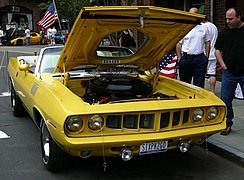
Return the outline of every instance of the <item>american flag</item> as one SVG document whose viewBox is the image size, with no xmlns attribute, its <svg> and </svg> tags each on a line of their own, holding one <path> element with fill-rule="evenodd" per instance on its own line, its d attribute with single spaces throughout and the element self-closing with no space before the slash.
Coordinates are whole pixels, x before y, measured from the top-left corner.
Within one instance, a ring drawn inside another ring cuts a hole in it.
<svg viewBox="0 0 244 180">
<path fill-rule="evenodd" d="M 52 2 L 49 6 L 46 12 L 45 12 L 44 16 L 37 24 L 41 26 L 46 29 L 52 25 L 58 18 L 58 17 L 54 3 Z"/>
<path fill-rule="evenodd" d="M 160 75 L 172 78 L 176 78 L 176 70 L 177 58 L 176 54 L 167 54 L 169 55 L 165 55 L 161 61 L 159 65 L 160 73 Z"/>
</svg>

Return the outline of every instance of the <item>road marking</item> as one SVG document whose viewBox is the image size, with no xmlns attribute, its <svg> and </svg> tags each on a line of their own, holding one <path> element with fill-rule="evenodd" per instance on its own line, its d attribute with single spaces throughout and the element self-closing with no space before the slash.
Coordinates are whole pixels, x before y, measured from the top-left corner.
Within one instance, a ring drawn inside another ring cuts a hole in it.
<svg viewBox="0 0 244 180">
<path fill-rule="evenodd" d="M 0 71 L 3 66 L 3 64 L 5 57 L 6 52 L 4 51 L 1 63 L 0 64 Z"/>
<path fill-rule="evenodd" d="M 2 92 L 4 93 L 0 94 L 0 97 L 6 97 L 11 95 L 11 93 L 9 92 Z"/>
<path fill-rule="evenodd" d="M 5 133 L 2 131 L 0 131 L 0 139 L 9 138 L 11 137 L 9 136 Z"/>
</svg>

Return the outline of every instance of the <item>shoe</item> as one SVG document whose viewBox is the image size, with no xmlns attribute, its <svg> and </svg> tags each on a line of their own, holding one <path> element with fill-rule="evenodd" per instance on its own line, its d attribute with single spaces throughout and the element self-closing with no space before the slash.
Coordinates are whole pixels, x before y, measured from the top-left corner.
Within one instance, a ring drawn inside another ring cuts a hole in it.
<svg viewBox="0 0 244 180">
<path fill-rule="evenodd" d="M 226 136 L 230 134 L 231 130 L 231 126 L 227 126 L 229 127 L 225 127 L 227 128 L 220 133 L 221 135 L 225 135 Z"/>
</svg>

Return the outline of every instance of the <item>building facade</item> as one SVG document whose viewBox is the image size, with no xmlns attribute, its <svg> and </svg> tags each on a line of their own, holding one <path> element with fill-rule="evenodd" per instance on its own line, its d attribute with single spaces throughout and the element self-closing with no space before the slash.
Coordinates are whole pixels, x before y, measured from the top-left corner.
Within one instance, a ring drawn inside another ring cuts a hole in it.
<svg viewBox="0 0 244 180">
<path fill-rule="evenodd" d="M 164 7 L 188 11 L 191 7 L 195 7 L 200 8 L 204 7 L 204 11 L 202 12 L 207 15 L 208 15 L 209 18 L 211 22 L 212 22 L 217 26 L 219 30 L 223 29 L 225 26 L 225 14 L 228 9 L 232 7 L 237 7 L 242 13 L 244 16 L 244 1 L 242 0 L 136 0 L 136 4 L 141 5 L 150 5 Z"/>
<path fill-rule="evenodd" d="M 0 26 L 1 26 L 3 30 L 7 30 L 10 28 L 15 28 L 19 30 L 24 30 L 27 26 L 33 31 L 38 29 L 37 23 L 40 18 L 40 12 L 38 8 L 38 4 L 40 3 L 40 0 L 1 0 L 0 3 Z"/>
</svg>

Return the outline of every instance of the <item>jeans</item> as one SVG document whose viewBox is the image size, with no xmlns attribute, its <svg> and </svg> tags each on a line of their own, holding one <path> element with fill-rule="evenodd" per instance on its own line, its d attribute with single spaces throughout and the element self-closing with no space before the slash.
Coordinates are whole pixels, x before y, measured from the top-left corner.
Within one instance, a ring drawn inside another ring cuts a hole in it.
<svg viewBox="0 0 244 180">
<path fill-rule="evenodd" d="M 26 42 L 27 46 L 30 46 L 30 37 L 26 37 Z"/>
<path fill-rule="evenodd" d="M 200 87 L 204 88 L 205 78 L 206 72 L 207 70 L 208 60 L 204 53 L 197 55 L 188 55 L 184 53 L 179 63 L 179 72 L 180 80 L 189 83 L 191 83 L 193 76 L 193 84 Z"/>
<path fill-rule="evenodd" d="M 240 76 L 236 76 L 232 74 L 231 74 L 227 69 L 223 71 L 222 75 L 221 92 L 221 98 L 225 103 L 227 107 L 227 126 L 231 126 L 233 125 L 233 121 L 232 120 L 234 117 L 234 113 L 232 105 L 233 97 L 234 99 L 235 90 L 237 86 L 237 85 L 239 82 L 242 90 L 243 95 L 244 93 L 244 75 Z"/>
</svg>

